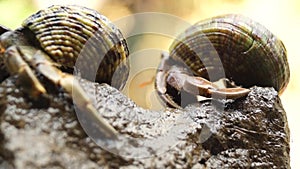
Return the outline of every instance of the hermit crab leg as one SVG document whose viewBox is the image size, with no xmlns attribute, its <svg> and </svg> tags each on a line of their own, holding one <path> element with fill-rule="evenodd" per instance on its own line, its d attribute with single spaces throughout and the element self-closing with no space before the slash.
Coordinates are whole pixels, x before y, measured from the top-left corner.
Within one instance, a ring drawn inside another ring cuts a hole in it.
<svg viewBox="0 0 300 169">
<path fill-rule="evenodd" d="M 169 73 L 166 78 L 168 82 L 168 84 L 172 86 L 178 90 L 178 91 L 183 90 L 193 95 L 198 95 L 206 97 L 225 98 L 231 99 L 235 99 L 246 96 L 250 91 L 249 89 L 239 87 L 229 88 L 220 88 L 216 85 L 209 81 L 201 77 L 194 76 L 188 75 L 184 73 L 179 71 L 174 71 L 176 72 Z"/>
<path fill-rule="evenodd" d="M 11 46 L 11 47 L 4 51 L 4 62 L 6 62 L 6 66 L 12 75 L 19 74 L 19 77 L 17 81 L 18 84 L 22 83 L 21 87 L 22 86 L 25 90 L 23 91 L 26 91 L 31 95 L 33 99 L 37 99 L 41 94 L 45 94 L 46 92 L 45 88 L 42 85 L 36 77 L 31 69 L 27 63 L 23 60 L 22 55 L 21 57 L 22 53 L 16 46 Z"/>
<path fill-rule="evenodd" d="M 213 97 L 222 98 L 235 99 L 246 96 L 251 91 L 248 89 L 239 87 L 231 88 L 219 88 L 211 82 L 201 77 L 189 76 L 187 76 L 185 81 L 183 87 L 184 90 L 191 93 L 192 95 L 193 90 L 191 89 L 197 88 L 199 93 L 199 95 L 207 97 Z"/>
<path fill-rule="evenodd" d="M 52 82 L 61 86 L 72 96 L 75 96 L 75 103 L 78 108 L 82 111 L 89 113 L 92 118 L 97 120 L 97 124 L 99 128 L 107 138 L 113 139 L 117 139 L 118 132 L 106 121 L 100 115 L 97 111 L 92 102 L 80 85 L 77 79 L 72 75 L 64 73 L 60 70 L 54 66 L 54 63 L 48 60 L 48 56 L 42 51 L 32 47 L 28 46 L 21 47 L 21 49 L 24 54 L 24 58 L 28 63 L 42 74 Z M 32 81 L 36 81 L 31 76 L 28 78 L 32 78 Z M 29 68 L 29 65 L 24 67 Z M 38 83 L 33 83 L 36 84 Z"/>
</svg>

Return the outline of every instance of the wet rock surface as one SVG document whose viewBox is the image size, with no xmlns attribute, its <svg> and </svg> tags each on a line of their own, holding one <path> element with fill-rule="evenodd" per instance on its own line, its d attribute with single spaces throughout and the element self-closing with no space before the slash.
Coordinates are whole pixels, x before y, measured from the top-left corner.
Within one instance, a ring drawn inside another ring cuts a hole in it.
<svg viewBox="0 0 300 169">
<path fill-rule="evenodd" d="M 115 89 L 107 85 L 102 85 L 84 82 L 84 86 L 90 93 L 94 93 L 95 101 L 100 114 L 106 118 L 121 134 L 118 142 L 114 144 L 112 151 L 107 151 L 97 145 L 93 140 L 97 141 L 97 139 L 89 137 L 83 129 L 78 120 L 71 97 L 63 92 L 52 88 L 52 92 L 43 98 L 36 101 L 30 100 L 22 90 L 15 86 L 15 78 L 11 77 L 0 84 L 0 168 L 15 168 L 19 169 L 28 168 L 108 168 L 208 168 L 289 168 L 289 132 L 286 114 L 274 89 L 270 88 L 252 87 L 249 95 L 245 98 L 234 101 L 230 100 L 220 101 L 207 101 L 200 104 L 190 105 L 182 110 L 169 109 L 164 111 L 153 111 L 143 109 L 135 105 L 132 101 Z"/>
</svg>

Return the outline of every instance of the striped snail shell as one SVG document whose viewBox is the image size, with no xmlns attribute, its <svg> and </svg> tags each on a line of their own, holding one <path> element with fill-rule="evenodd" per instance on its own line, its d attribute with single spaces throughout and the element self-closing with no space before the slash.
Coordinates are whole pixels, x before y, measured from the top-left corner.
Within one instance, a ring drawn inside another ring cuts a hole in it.
<svg viewBox="0 0 300 169">
<path fill-rule="evenodd" d="M 204 77 L 211 81 L 217 80 L 225 74 L 226 78 L 233 80 L 236 84 L 247 88 L 255 85 L 269 87 L 273 87 L 280 93 L 284 90 L 288 83 L 290 74 L 286 54 L 286 50 L 282 42 L 274 35 L 262 25 L 246 17 L 239 15 L 231 14 L 211 18 L 197 23 L 187 29 L 181 34 L 176 39 L 170 47 L 170 57 L 186 64 L 194 75 Z"/>
<path fill-rule="evenodd" d="M 79 66 L 82 68 L 86 68 L 87 73 L 91 69 L 97 70 L 96 81 L 99 82 L 103 82 L 111 84 L 112 77 L 117 68 L 122 71 L 122 76 L 119 77 L 119 82 L 114 86 L 119 88 L 121 86 L 126 82 L 128 74 L 128 65 L 125 61 L 129 54 L 127 45 L 125 40 L 119 29 L 104 16 L 100 14 L 96 11 L 88 8 L 77 6 L 63 6 L 55 5 L 40 11 L 27 18 L 23 23 L 23 31 L 27 31 L 26 35 L 32 34 L 31 37 L 32 41 L 51 57 L 51 58 L 63 68 L 67 70 L 69 69 L 73 70 L 73 68 L 79 55 L 83 54 L 85 58 L 86 62 Z M 99 60 L 103 61 L 99 64 L 94 64 Z M 87 49 L 82 53 L 81 53 L 84 46 Z"/>
</svg>

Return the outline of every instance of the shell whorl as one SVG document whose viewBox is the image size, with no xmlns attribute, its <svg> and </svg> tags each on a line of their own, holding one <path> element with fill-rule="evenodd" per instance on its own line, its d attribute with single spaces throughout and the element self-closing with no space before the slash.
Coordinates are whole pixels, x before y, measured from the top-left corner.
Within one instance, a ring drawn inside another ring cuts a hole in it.
<svg viewBox="0 0 300 169">
<path fill-rule="evenodd" d="M 185 63 L 192 71 L 196 76 L 203 76 L 210 80 L 216 80 L 223 77 L 221 72 L 225 72 L 225 76 L 243 87 L 250 87 L 256 85 L 270 87 L 274 87 L 277 91 L 282 92 L 287 85 L 289 80 L 289 68 L 286 54 L 286 50 L 282 42 L 274 35 L 262 25 L 244 16 L 231 14 L 227 15 L 219 16 L 199 22 L 187 29 L 174 41 L 170 48 L 170 56 L 174 59 Z"/>
<path fill-rule="evenodd" d="M 119 29 L 107 19 L 107 18 L 96 11 L 88 8 L 77 6 L 63 6 L 55 5 L 40 11 L 27 18 L 23 23 L 22 26 L 31 30 L 34 34 L 42 49 L 56 62 L 66 68 L 73 68 L 78 57 L 81 53 L 84 47 L 88 47 L 84 52 L 85 56 L 89 63 L 85 63 L 87 67 L 95 66 L 99 67 L 96 80 L 98 81 L 110 83 L 112 76 L 118 65 L 122 65 L 129 54 L 127 45 L 125 40 Z M 101 59 L 102 61 L 100 65 L 92 65 L 94 59 Z"/>
</svg>

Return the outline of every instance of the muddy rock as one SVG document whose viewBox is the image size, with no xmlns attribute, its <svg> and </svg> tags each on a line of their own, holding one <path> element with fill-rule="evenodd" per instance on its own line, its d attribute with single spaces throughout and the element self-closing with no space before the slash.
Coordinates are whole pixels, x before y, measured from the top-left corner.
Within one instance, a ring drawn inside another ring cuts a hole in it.
<svg viewBox="0 0 300 169">
<path fill-rule="evenodd" d="M 44 168 L 49 169 L 70 168 L 196 168 L 289 168 L 289 130 L 285 112 L 276 91 L 272 88 L 253 87 L 248 97 L 237 100 L 220 100 L 206 101 L 188 106 L 181 110 L 169 109 L 162 111 L 156 111 L 146 110 L 135 105 L 132 101 L 115 89 L 107 85 L 87 82 L 82 81 L 83 86 L 94 99 L 94 103 L 102 116 L 121 133 L 119 140 L 111 142 L 103 141 L 110 144 L 110 147 L 101 147 L 101 138 L 97 137 L 98 130 L 84 128 L 81 124 L 89 125 L 89 121 L 81 121 L 77 119 L 85 119 L 84 114 L 77 112 L 73 105 L 72 98 L 61 90 L 49 85 L 47 89 L 51 92 L 37 100 L 31 100 L 23 90 L 15 85 L 15 77 L 10 77 L 0 84 L 0 168 L 14 168 L 18 169 L 29 168 L 35 169 Z"/>
</svg>

